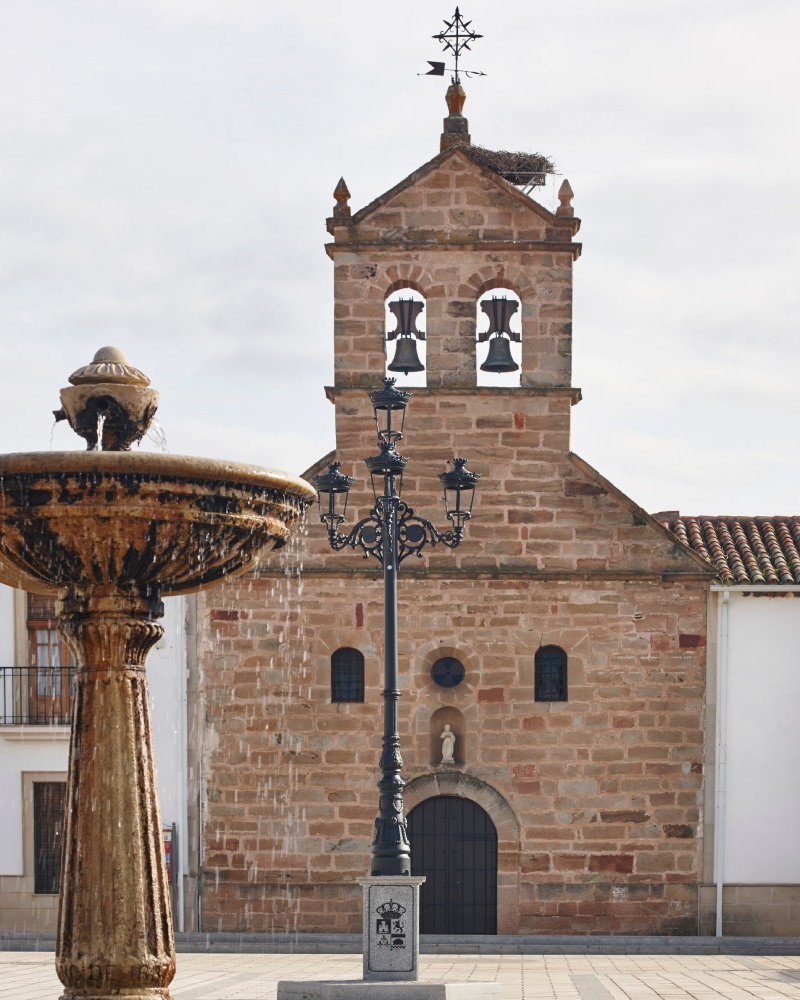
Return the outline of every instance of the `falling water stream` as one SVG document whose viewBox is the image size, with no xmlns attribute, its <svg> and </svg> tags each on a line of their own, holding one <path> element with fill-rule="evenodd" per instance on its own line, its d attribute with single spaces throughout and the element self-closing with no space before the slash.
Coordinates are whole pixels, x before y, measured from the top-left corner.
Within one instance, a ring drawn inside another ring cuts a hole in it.
<svg viewBox="0 0 800 1000">
<path fill-rule="evenodd" d="M 162 453 L 168 453 L 169 451 L 166 434 L 163 428 L 158 421 L 154 416 L 146 432 L 147 438 L 156 445 L 158 451 Z"/>
<path fill-rule="evenodd" d="M 103 450 L 103 433 L 106 420 L 106 414 L 102 413 L 98 413 L 97 422 L 97 438 L 95 446 L 92 450 L 102 452 Z"/>
<path fill-rule="evenodd" d="M 296 757 L 304 751 L 304 735 L 291 729 L 293 710 L 302 705 L 311 711 L 310 657 L 305 639 L 305 626 L 299 610 L 303 589 L 302 558 L 308 527 L 305 513 L 301 513 L 284 548 L 270 558 L 266 570 L 229 583 L 213 602 L 216 607 L 238 615 L 238 639 L 253 655 L 232 655 L 219 676 L 204 678 L 204 661 L 217 667 L 220 662 L 219 643 L 208 634 L 201 658 L 201 687 L 216 704 L 207 706 L 206 718 L 220 730 L 210 736 L 212 745 L 205 747 L 204 792 L 206 799 L 230 753 L 240 762 L 241 770 L 256 774 L 255 809 L 258 830 L 242 839 L 251 841 L 251 850 L 240 849 L 246 858 L 248 884 L 263 886 L 261 895 L 244 899 L 240 927 L 279 933 L 298 934 L 299 896 L 295 890 L 298 854 L 308 855 L 306 810 L 297 803 L 295 795 L 303 768 L 297 768 Z M 211 689 L 225 682 L 224 672 L 229 672 L 228 705 L 220 706 Z M 234 832 L 206 827 L 203 837 L 215 841 Z M 257 694 L 237 690 L 237 677 Z M 217 868 L 214 888 L 220 890 L 220 872 Z M 220 916 L 216 930 L 228 930 Z M 234 803 L 238 802 L 239 790 L 234 788 Z"/>
</svg>

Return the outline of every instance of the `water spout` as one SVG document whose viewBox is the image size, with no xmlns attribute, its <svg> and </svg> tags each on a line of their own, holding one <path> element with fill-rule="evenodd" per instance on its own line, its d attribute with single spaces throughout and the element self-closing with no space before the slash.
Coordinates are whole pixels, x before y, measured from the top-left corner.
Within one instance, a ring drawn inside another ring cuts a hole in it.
<svg viewBox="0 0 800 1000">
<path fill-rule="evenodd" d="M 67 418 L 73 430 L 87 442 L 87 450 L 106 451 L 128 451 L 133 443 L 141 440 L 153 421 L 159 402 L 159 393 L 149 387 L 150 380 L 143 372 L 129 364 L 123 352 L 113 347 L 104 347 L 97 351 L 91 363 L 76 370 L 69 378 L 71 386 L 61 390 L 61 409 L 53 412 L 57 421 Z"/>
</svg>

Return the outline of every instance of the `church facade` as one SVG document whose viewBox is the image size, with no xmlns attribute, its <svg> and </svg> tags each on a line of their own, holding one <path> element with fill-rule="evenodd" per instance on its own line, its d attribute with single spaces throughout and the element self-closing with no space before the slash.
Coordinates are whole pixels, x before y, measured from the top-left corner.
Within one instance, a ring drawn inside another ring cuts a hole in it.
<svg viewBox="0 0 800 1000">
<path fill-rule="evenodd" d="M 309 478 L 335 459 L 357 481 L 350 495 L 349 524 L 368 514 L 372 497 L 362 460 L 377 449 L 369 390 L 379 388 L 386 369 L 386 304 L 397 293 L 424 301 L 426 385 L 412 390 L 401 449 L 408 458 L 402 499 L 436 522 L 441 499 L 438 476 L 454 456 L 465 456 L 482 479 L 465 540 L 455 552 L 435 548 L 401 566 L 399 587 L 400 727 L 413 865 L 429 879 L 423 891 L 422 933 L 697 933 L 702 876 L 707 596 L 714 567 L 570 450 L 570 413 L 581 397 L 571 378 L 571 294 L 579 224 L 566 182 L 552 213 L 483 162 L 470 144 L 459 102 L 451 101 L 440 154 L 372 203 L 352 214 L 345 185 L 339 184 L 327 251 L 334 265 L 334 384 L 325 390 L 336 411 L 336 449 L 304 474 Z M 246 581 L 234 581 L 197 598 L 202 777 L 202 926 L 207 930 L 359 931 L 361 901 L 356 879 L 367 872 L 376 807 L 382 679 L 383 603 L 380 569 L 354 552 L 330 552 L 325 529 L 311 512 L 305 534 Z M 486 294 L 519 302 L 521 365 L 514 385 L 480 386 L 476 378 L 476 331 Z M 454 733 L 453 761 L 443 760 L 443 733 Z"/>
<path fill-rule="evenodd" d="M 431 546 L 399 567 L 400 733 L 413 873 L 425 874 L 420 929 L 435 934 L 572 934 L 799 935 L 800 861 L 793 837 L 800 821 L 797 639 L 800 619 L 800 517 L 685 517 L 674 511 L 650 515 L 570 449 L 570 416 L 582 393 L 572 383 L 571 295 L 579 226 L 567 181 L 552 212 L 519 188 L 542 158 L 492 154 L 470 144 L 461 92 L 451 89 L 440 153 L 369 205 L 353 213 L 345 182 L 337 184 L 327 249 L 334 271 L 334 380 L 325 390 L 335 410 L 335 448 L 304 474 L 309 479 L 336 460 L 354 480 L 344 532 L 368 513 L 374 501 L 364 460 L 378 449 L 369 392 L 380 387 L 392 349 L 391 369 L 419 368 L 399 449 L 408 458 L 401 496 L 417 513 L 446 529 L 439 474 L 458 456 L 481 476 L 472 516 L 460 547 Z M 315 510 L 302 529 L 250 575 L 201 594 L 168 600 L 165 639 L 148 659 L 160 802 L 177 930 L 249 932 L 360 932 L 362 896 L 356 880 L 368 872 L 378 795 L 385 594 L 379 565 L 349 549 L 333 553 Z M 0 769 L 4 810 L 0 819 L 0 931 L 47 931 L 55 929 L 73 665 L 59 642 L 53 603 L 0 586 Z"/>
</svg>

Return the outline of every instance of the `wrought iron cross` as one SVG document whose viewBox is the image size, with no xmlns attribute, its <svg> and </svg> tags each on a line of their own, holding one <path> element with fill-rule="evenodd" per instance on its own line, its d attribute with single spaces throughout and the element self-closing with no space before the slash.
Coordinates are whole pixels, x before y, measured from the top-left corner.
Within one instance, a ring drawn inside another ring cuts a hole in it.
<svg viewBox="0 0 800 1000">
<path fill-rule="evenodd" d="M 443 44 L 445 51 L 453 52 L 455 63 L 453 82 L 459 84 L 459 56 L 463 50 L 470 50 L 470 43 L 484 36 L 469 30 L 472 21 L 463 21 L 463 19 L 457 6 L 451 22 L 444 18 L 446 28 L 438 34 L 431 37 Z M 475 71 L 465 73 L 468 75 L 485 75 Z"/>
</svg>

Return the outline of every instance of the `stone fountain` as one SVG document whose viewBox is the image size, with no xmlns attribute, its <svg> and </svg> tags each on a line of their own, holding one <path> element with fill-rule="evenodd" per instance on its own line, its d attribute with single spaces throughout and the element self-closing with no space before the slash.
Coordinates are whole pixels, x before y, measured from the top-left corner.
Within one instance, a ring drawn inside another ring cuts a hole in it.
<svg viewBox="0 0 800 1000">
<path fill-rule="evenodd" d="M 229 462 L 130 451 L 131 444 L 142 438 L 154 416 L 159 396 L 116 348 L 102 348 L 90 364 L 73 373 L 55 418 L 64 419 L 87 441 L 87 451 L 0 455 L 0 581 L 26 590 L 57 593 L 60 631 L 74 653 L 77 667 L 73 704 L 56 957 L 57 972 L 65 988 L 62 998 L 167 998 L 175 969 L 173 933 L 153 757 L 145 657 L 161 636 L 162 595 L 191 593 L 251 567 L 260 553 L 286 543 L 290 525 L 316 494 L 303 480 L 277 472 Z"/>
</svg>

